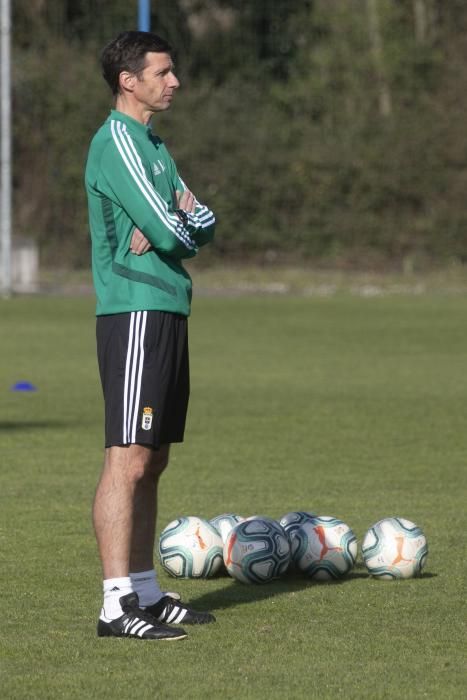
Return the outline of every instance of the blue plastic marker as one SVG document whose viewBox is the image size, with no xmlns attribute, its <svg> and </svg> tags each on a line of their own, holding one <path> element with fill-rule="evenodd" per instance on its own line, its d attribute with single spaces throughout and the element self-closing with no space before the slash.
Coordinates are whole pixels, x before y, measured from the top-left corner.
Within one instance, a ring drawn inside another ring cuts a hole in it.
<svg viewBox="0 0 467 700">
<path fill-rule="evenodd" d="M 37 387 L 31 383 L 27 381 L 19 381 L 14 384 L 10 389 L 11 391 L 20 392 L 30 392 L 37 391 Z"/>
</svg>

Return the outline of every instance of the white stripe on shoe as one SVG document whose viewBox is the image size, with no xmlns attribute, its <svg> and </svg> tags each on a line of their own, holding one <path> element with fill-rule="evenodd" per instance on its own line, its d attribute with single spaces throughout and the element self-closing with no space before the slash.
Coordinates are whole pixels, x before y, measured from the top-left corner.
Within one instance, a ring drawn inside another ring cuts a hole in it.
<svg viewBox="0 0 467 700">
<path fill-rule="evenodd" d="M 141 619 L 137 618 L 130 628 L 130 634 L 134 634 L 138 633 L 138 629 L 139 630 L 147 625 L 144 620 L 139 620 Z M 151 627 L 151 625 L 148 626 Z"/>
<path fill-rule="evenodd" d="M 126 623 L 124 627 L 124 632 L 125 634 L 129 633 L 130 628 L 134 620 L 130 618 Z"/>
<path fill-rule="evenodd" d="M 165 608 L 161 615 L 158 619 L 164 622 L 178 624 L 185 616 L 187 611 L 185 609 L 178 606 L 174 605 L 170 613 L 166 617 Z"/>
<path fill-rule="evenodd" d="M 139 635 L 137 636 L 143 637 L 144 633 L 149 630 L 152 629 L 153 625 L 149 624 L 146 624 L 144 627 L 140 628 L 140 629 L 137 634 Z"/>
<path fill-rule="evenodd" d="M 182 609 L 180 609 L 180 613 L 177 617 L 177 618 L 173 620 L 173 624 L 179 624 L 184 618 L 187 612 L 186 610 Z"/>
<path fill-rule="evenodd" d="M 147 622 L 147 620 L 142 620 L 137 617 L 128 620 L 124 628 L 125 635 L 133 636 L 137 636 L 142 637 L 146 631 L 151 629 L 155 626 Z"/>
</svg>

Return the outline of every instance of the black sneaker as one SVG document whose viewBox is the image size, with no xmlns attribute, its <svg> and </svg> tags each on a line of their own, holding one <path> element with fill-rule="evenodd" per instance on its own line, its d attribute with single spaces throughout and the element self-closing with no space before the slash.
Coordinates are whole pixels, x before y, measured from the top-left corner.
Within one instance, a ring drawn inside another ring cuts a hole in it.
<svg viewBox="0 0 467 700">
<path fill-rule="evenodd" d="M 137 594 L 133 592 L 120 598 L 120 603 L 124 613 L 121 617 L 110 621 L 99 619 L 97 627 L 97 635 L 100 637 L 128 637 L 140 639 L 163 640 L 176 640 L 185 638 L 187 636 L 185 631 L 180 628 L 176 629 L 161 623 L 154 618 L 147 610 L 143 610 L 139 608 L 139 602 Z"/>
<path fill-rule="evenodd" d="M 190 608 L 178 600 L 166 595 L 157 603 L 145 608 L 145 611 L 149 612 L 152 616 L 162 623 L 179 624 L 182 622 L 185 624 L 205 624 L 215 622 L 215 616 L 208 612 L 198 612 Z"/>
</svg>

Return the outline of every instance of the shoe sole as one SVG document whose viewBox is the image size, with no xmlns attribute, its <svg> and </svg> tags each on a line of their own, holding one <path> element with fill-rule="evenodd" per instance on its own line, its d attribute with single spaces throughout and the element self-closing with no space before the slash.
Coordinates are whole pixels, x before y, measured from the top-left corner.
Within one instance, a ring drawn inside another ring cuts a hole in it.
<svg viewBox="0 0 467 700">
<path fill-rule="evenodd" d="M 150 638 L 141 638 L 137 636 L 129 636 L 108 634 L 101 634 L 96 636 L 100 639 L 108 638 L 117 639 L 130 639 L 142 641 L 152 641 L 156 642 L 171 641 L 177 641 L 182 640 L 187 638 L 187 634 L 172 637 Z"/>
</svg>

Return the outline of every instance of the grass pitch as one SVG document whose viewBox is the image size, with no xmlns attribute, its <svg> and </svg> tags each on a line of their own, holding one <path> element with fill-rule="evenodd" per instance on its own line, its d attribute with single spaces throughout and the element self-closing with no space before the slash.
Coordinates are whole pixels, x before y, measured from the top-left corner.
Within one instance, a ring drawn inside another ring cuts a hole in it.
<svg viewBox="0 0 467 700">
<path fill-rule="evenodd" d="M 173 449 L 172 462 L 160 486 L 159 530 L 178 514 L 212 517 L 224 511 L 277 516 L 299 508 L 339 517 L 353 528 L 360 542 L 368 526 L 384 516 L 401 515 L 422 526 L 431 548 L 424 578 L 388 583 L 369 579 L 360 563 L 349 577 L 335 584 L 312 584 L 297 575 L 263 586 L 245 586 L 224 576 L 207 581 L 176 581 L 161 573 L 162 585 L 198 607 L 214 610 L 218 623 L 189 631 L 189 639 L 174 644 L 96 639 L 95 626 L 101 602 L 101 576 L 90 519 L 91 502 L 101 463 L 103 409 L 95 359 L 93 299 L 17 298 L 0 303 L 0 482 L 2 607 L 3 619 L 0 647 L 1 694 L 4 699 L 103 698 L 461 698 L 466 688 L 465 570 L 467 419 L 466 351 L 467 347 L 467 301 L 463 296 L 421 295 L 361 299 L 340 293 L 329 298 L 259 297 L 196 299 L 191 323 L 192 393 L 186 443 Z M 9 388 L 20 379 L 36 384 L 37 392 L 15 393 Z"/>
</svg>

